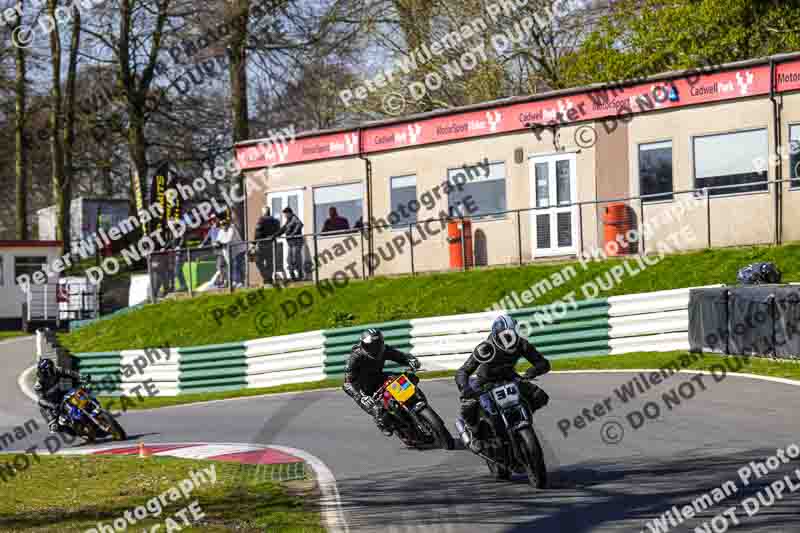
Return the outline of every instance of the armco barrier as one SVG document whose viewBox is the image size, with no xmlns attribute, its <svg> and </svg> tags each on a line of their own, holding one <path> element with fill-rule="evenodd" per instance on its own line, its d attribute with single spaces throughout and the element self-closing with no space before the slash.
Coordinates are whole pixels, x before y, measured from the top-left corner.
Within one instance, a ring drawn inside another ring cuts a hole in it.
<svg viewBox="0 0 800 533">
<path fill-rule="evenodd" d="M 348 355 L 364 329 L 374 327 L 381 329 L 390 345 L 422 359 L 424 368 L 430 370 L 454 369 L 461 365 L 478 343 L 486 338 L 492 321 L 501 311 L 397 321 L 259 339 L 243 342 L 171 350 L 169 360 L 158 361 L 139 375 L 124 377 L 121 367 L 143 354 L 142 350 L 81 354 L 75 355 L 81 372 L 90 372 L 100 377 L 112 375 L 122 379 L 121 389 L 126 391 L 142 381 L 152 379 L 162 395 L 268 387 L 293 383 L 318 381 L 328 378 L 342 376 Z M 510 311 L 518 321 L 530 325 L 529 338 L 545 356 L 552 359 L 647 351 L 688 350 L 688 312 L 689 288 L 582 301 L 563 307 L 544 306 Z M 400 367 L 391 363 L 386 369 L 394 370 Z"/>
<path fill-rule="evenodd" d="M 189 348 L 179 348 L 180 360 L 179 388 L 181 393 L 190 393 L 235 390 L 247 388 L 247 369 L 246 348 L 244 343 L 229 343 Z"/>
<path fill-rule="evenodd" d="M 97 391 L 103 394 L 117 394 L 121 392 L 120 386 L 122 375 L 122 356 L 120 352 L 92 352 L 92 353 L 73 354 L 74 369 L 82 374 L 91 374 L 94 383 L 101 383 L 105 386 L 102 391 Z M 111 384 L 117 384 L 112 389 Z"/>
<path fill-rule="evenodd" d="M 127 395 L 131 395 L 134 389 L 143 390 L 142 384 L 148 382 L 158 391 L 157 395 L 172 396 L 179 394 L 180 363 L 177 349 L 164 348 L 166 349 L 132 350 L 121 351 L 121 392 Z"/>
<path fill-rule="evenodd" d="M 319 381 L 326 378 L 324 367 L 325 361 L 325 336 L 321 330 L 306 333 L 248 341 L 244 343 L 247 366 L 247 388 L 259 388 L 301 382 Z"/>
<path fill-rule="evenodd" d="M 642 351 L 669 351 L 689 349 L 688 334 L 688 309 L 690 288 L 678 289 L 613 297 L 609 298 L 610 332 L 610 345 L 612 354 L 621 354 Z M 715 287 L 720 285 L 707 286 Z"/>
<path fill-rule="evenodd" d="M 521 328 L 523 334 L 532 332 L 528 337 L 544 355 L 550 358 L 603 355 L 610 353 L 608 302 L 603 299 L 576 301 L 576 308 L 572 310 L 565 308 L 554 314 L 552 306 L 543 306 L 512 311 L 511 315 L 521 323 L 528 325 Z M 424 359 L 424 367 L 432 370 L 453 369 L 461 365 L 479 342 L 486 339 L 493 320 L 502 312 L 489 312 L 412 320 L 411 342 L 413 355 Z"/>
</svg>

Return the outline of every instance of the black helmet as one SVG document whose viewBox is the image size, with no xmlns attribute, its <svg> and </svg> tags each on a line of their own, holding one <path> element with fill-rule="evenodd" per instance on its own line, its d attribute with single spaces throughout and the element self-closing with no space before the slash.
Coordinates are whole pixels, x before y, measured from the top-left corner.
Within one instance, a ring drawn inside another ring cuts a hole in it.
<svg viewBox="0 0 800 533">
<path fill-rule="evenodd" d="M 43 378 L 52 377 L 55 373 L 55 366 L 52 360 L 48 359 L 41 359 L 37 366 L 37 372 L 38 376 Z"/>
<path fill-rule="evenodd" d="M 504 314 L 497 317 L 494 321 L 491 328 L 490 338 L 493 344 L 500 349 L 509 352 L 516 348 L 520 338 L 517 322 L 509 314 Z"/>
<path fill-rule="evenodd" d="M 367 353 L 372 358 L 378 358 L 383 354 L 385 346 L 384 338 L 382 333 L 377 329 L 371 328 L 364 331 L 361 336 L 360 345 L 363 351 Z"/>
</svg>

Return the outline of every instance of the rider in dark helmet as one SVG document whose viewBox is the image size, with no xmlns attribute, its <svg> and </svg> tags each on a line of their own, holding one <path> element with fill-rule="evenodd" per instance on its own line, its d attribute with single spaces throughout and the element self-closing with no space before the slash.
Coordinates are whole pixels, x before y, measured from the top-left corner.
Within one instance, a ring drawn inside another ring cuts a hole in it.
<svg viewBox="0 0 800 533">
<path fill-rule="evenodd" d="M 50 431 L 54 433 L 62 432 L 73 433 L 70 427 L 59 423 L 60 407 L 63 396 L 66 391 L 61 388 L 60 382 L 63 377 L 72 380 L 71 387 L 75 388 L 81 384 L 91 382 L 91 375 L 82 376 L 78 373 L 56 366 L 51 359 L 41 359 L 37 365 L 37 380 L 34 389 L 39 397 L 38 402 L 43 418 L 47 421 Z"/>
<path fill-rule="evenodd" d="M 405 354 L 385 344 L 384 336 L 379 330 L 371 328 L 364 331 L 359 342 L 352 347 L 350 356 L 345 367 L 345 377 L 343 389 L 366 412 L 373 416 L 380 430 L 390 436 L 392 432 L 389 413 L 383 408 L 382 402 L 375 402 L 371 396 L 382 386 L 384 382 L 391 374 L 383 372 L 384 363 L 388 360 L 411 367 L 414 371 L 420 368 L 420 363 L 415 357 Z M 418 379 L 411 379 L 416 384 Z"/>
<path fill-rule="evenodd" d="M 505 314 L 496 318 L 491 327 L 489 337 L 478 345 L 468 359 L 457 371 L 455 379 L 461 395 L 461 415 L 472 435 L 476 434 L 478 418 L 479 401 L 475 393 L 477 388 L 488 382 L 518 379 L 515 367 L 520 358 L 524 357 L 532 366 L 525 372 L 524 379 L 530 379 L 549 372 L 550 364 L 535 347 L 520 334 L 518 324 L 511 316 Z M 518 385 L 522 396 L 526 399 L 532 413 L 548 403 L 549 397 L 545 392 L 534 384 L 521 380 Z M 474 373 L 476 377 L 471 384 L 470 378 Z M 480 447 L 480 442 L 476 441 L 476 445 Z"/>
</svg>

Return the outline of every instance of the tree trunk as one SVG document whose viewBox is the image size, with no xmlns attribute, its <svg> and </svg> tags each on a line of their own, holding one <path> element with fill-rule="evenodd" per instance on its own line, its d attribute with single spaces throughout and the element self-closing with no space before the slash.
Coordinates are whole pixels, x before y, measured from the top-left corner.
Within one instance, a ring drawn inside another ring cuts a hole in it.
<svg viewBox="0 0 800 533">
<path fill-rule="evenodd" d="M 51 108 L 50 113 L 52 172 L 52 195 L 56 208 L 56 238 L 66 242 L 67 237 L 65 231 L 65 220 L 69 213 L 69 198 L 65 196 L 64 185 L 63 118 L 62 111 L 61 72 L 61 52 L 60 31 L 56 24 L 49 34 L 50 39 L 51 65 L 53 83 L 51 93 Z M 47 7 L 51 20 L 55 20 L 55 10 L 57 6 L 58 0 L 48 0 Z"/>
<path fill-rule="evenodd" d="M 248 91 L 247 74 L 247 53 L 248 27 L 250 8 L 250 0 L 232 0 L 230 10 L 232 25 L 229 53 L 229 71 L 231 87 L 233 138 L 234 143 L 249 139 Z M 235 222 L 244 238 L 248 239 L 245 220 L 245 204 L 237 204 L 233 214 Z M 244 173 L 240 173 L 234 184 L 240 187 L 241 194 L 244 194 Z"/>
<path fill-rule="evenodd" d="M 78 52 L 80 47 L 81 31 L 81 22 L 80 11 L 76 9 L 73 13 L 73 19 L 66 87 L 64 137 L 64 195 L 67 199 L 66 213 L 64 219 L 64 246 L 66 250 L 70 250 L 71 228 L 71 204 L 74 172 L 73 153 L 75 142 L 75 88 L 77 73 Z"/>
<path fill-rule="evenodd" d="M 148 176 L 147 144 L 145 135 L 146 117 L 146 102 L 153 79 L 158 56 L 162 46 L 163 33 L 168 17 L 167 11 L 171 0 L 162 0 L 157 2 L 158 16 L 153 32 L 148 58 L 140 74 L 135 67 L 136 63 L 131 56 L 131 41 L 133 33 L 133 11 L 130 0 L 121 0 L 119 15 L 120 27 L 119 36 L 116 42 L 119 67 L 119 81 L 127 106 L 129 124 L 127 128 L 128 138 L 128 149 L 131 160 L 131 195 L 137 210 L 144 209 L 144 184 Z"/>
<path fill-rule="evenodd" d="M 128 106 L 129 119 L 128 132 L 128 147 L 133 169 L 131 176 L 131 185 L 132 197 L 136 206 L 136 210 L 140 210 L 145 208 L 144 189 L 144 184 L 147 180 L 148 174 L 147 144 L 145 134 L 145 120 L 142 110 L 138 109 L 134 102 Z"/>
<path fill-rule="evenodd" d="M 16 224 L 16 239 L 25 240 L 29 239 L 27 219 L 28 200 L 27 147 L 24 134 L 27 116 L 26 101 L 26 59 L 25 48 L 21 46 L 15 46 L 16 79 L 15 84 L 15 178 L 16 212 L 15 216 Z M 21 15 L 17 15 L 11 31 L 21 26 Z M 22 14 L 23 0 L 17 1 L 18 13 Z"/>
</svg>

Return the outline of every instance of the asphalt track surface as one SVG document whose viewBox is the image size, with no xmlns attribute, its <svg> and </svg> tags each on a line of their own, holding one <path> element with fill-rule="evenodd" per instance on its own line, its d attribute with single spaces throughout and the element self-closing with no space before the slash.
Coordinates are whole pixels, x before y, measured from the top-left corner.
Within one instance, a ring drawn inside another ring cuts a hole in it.
<svg viewBox="0 0 800 533">
<path fill-rule="evenodd" d="M 729 480 L 735 483 L 739 492 L 668 531 L 691 531 L 800 466 L 798 458 L 744 487 L 736 471 L 751 461 L 761 461 L 794 443 L 800 444 L 800 387 L 731 376 L 717 383 L 709 376 L 702 377 L 705 391 L 695 382 L 696 395 L 670 410 L 665 407 L 660 394 L 689 380 L 692 374 L 680 374 L 625 405 L 616 399 L 614 390 L 634 376 L 628 372 L 596 374 L 552 374 L 540 378 L 539 383 L 551 396 L 551 404 L 536 414 L 535 422 L 551 476 L 551 488 L 533 492 L 523 477 L 500 483 L 491 479 L 484 463 L 468 451 L 412 450 L 404 448 L 396 438 L 385 438 L 342 391 L 323 391 L 218 402 L 123 414 L 121 420 L 133 439 L 149 442 L 235 442 L 285 445 L 305 450 L 324 461 L 336 476 L 349 531 L 537 532 L 651 531 L 645 524 L 674 506 L 681 507 Z M 0 433 L 37 411 L 16 387 L 18 373 L 31 363 L 32 340 L 0 345 L 5 370 L 0 398 Z M 749 518 L 739 505 L 737 515 L 741 522 L 735 531 L 800 531 L 800 490 L 785 495 Z M 451 379 L 421 383 L 434 407 L 451 427 L 458 410 L 457 394 Z M 571 418 L 612 396 L 613 412 L 564 438 L 556 423 L 563 418 Z M 624 415 L 650 401 L 661 404 L 662 414 L 634 431 Z M 620 442 L 607 445 L 600 433 L 604 422 L 619 422 L 625 432 Z M 42 431 L 11 447 L 20 450 L 42 441 L 47 435 Z"/>
</svg>

